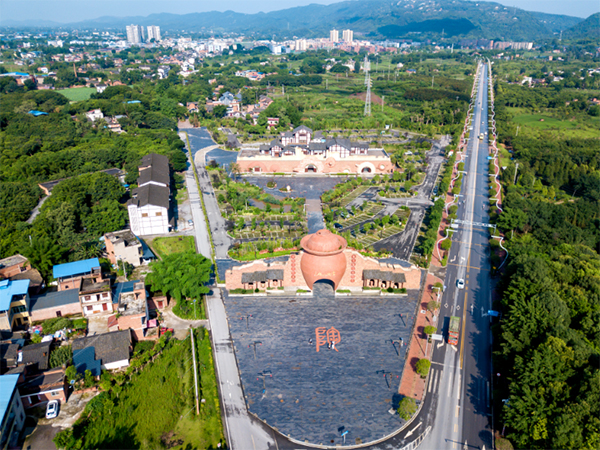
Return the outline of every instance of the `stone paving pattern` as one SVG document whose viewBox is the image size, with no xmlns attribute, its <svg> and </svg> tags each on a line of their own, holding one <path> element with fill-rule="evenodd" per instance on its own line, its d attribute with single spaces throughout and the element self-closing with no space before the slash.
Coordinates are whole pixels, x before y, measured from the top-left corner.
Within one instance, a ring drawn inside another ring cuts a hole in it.
<svg viewBox="0 0 600 450">
<path fill-rule="evenodd" d="M 438 301 L 436 290 L 432 289 L 433 285 L 438 282 L 443 282 L 441 279 L 431 274 L 427 274 L 426 283 L 419 309 L 416 322 L 407 353 L 406 364 L 401 380 L 400 386 L 398 391 L 402 396 L 411 397 L 418 401 L 422 401 L 426 386 L 427 380 L 421 377 L 416 371 L 416 364 L 418 360 L 426 357 L 431 360 L 431 356 L 433 352 L 434 345 L 440 344 L 434 341 L 428 345 L 426 336 L 424 332 L 425 327 L 431 325 L 437 326 L 437 322 L 433 322 L 433 314 L 427 310 L 428 303 L 432 300 Z M 425 315 L 420 311 L 426 311 Z M 440 314 L 438 310 L 435 314 Z"/>
<path fill-rule="evenodd" d="M 247 297 L 223 295 L 247 403 L 250 411 L 284 434 L 299 440 L 320 444 L 341 444 L 341 427 L 348 431 L 346 442 L 356 443 L 356 438 L 367 442 L 383 437 L 400 427 L 403 422 L 397 414 L 392 415 L 388 412 L 392 407 L 396 408 L 401 396 L 397 395 L 408 347 L 392 344 L 392 340 L 408 343 L 414 323 L 419 291 L 409 291 L 408 296 L 334 297 L 330 287 L 324 288 L 317 282 L 314 296 L 274 297 Z M 336 345 L 337 351 L 322 347 L 316 352 L 316 327 L 335 328 L 340 332 L 341 341 Z"/>
</svg>

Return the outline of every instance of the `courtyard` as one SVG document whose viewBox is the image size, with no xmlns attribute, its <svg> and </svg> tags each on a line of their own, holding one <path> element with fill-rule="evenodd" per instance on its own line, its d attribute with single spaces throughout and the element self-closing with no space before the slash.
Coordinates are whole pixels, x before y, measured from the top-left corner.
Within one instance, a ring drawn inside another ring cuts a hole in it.
<svg viewBox="0 0 600 450">
<path fill-rule="evenodd" d="M 318 444 L 350 444 L 371 442 L 391 433 L 402 425 L 403 421 L 389 410 L 397 408 L 400 397 L 397 393 L 405 362 L 406 351 L 415 318 L 419 290 L 409 290 L 407 295 L 377 295 L 335 296 L 330 285 L 318 282 L 312 296 L 230 296 L 224 292 L 224 300 L 244 391 L 249 411 L 282 433 L 298 440 Z"/>
</svg>

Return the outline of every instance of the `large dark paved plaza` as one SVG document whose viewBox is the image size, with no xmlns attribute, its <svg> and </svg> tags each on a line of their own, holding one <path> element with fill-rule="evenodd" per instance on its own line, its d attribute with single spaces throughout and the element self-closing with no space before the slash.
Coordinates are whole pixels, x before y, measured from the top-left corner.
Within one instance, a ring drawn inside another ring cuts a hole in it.
<svg viewBox="0 0 600 450">
<path fill-rule="evenodd" d="M 414 321 L 419 292 L 415 289 L 404 296 L 374 296 L 334 297 L 330 288 L 317 283 L 313 297 L 296 296 L 292 297 L 266 296 L 248 297 L 223 295 L 245 395 L 249 410 L 284 434 L 299 440 L 319 444 L 342 444 L 344 431 L 346 445 L 376 440 L 398 429 L 404 423 L 397 414 L 393 415 L 388 411 L 399 403 L 398 389 L 405 361 L 405 355 Z M 328 341 L 336 343 L 334 348 L 328 348 Z"/>
</svg>

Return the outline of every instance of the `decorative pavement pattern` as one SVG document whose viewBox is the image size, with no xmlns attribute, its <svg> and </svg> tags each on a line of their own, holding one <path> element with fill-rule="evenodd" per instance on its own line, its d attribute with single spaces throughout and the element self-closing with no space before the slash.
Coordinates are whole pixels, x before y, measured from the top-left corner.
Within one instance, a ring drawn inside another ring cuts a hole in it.
<svg viewBox="0 0 600 450">
<path fill-rule="evenodd" d="M 250 411 L 282 433 L 298 440 L 321 444 L 349 444 L 370 442 L 389 434 L 404 424 L 397 414 L 390 414 L 390 408 L 396 409 L 401 398 L 398 391 L 415 317 L 419 291 L 410 291 L 406 296 L 334 297 L 332 287 L 317 282 L 314 297 L 302 296 L 287 297 L 273 296 L 230 296 L 224 292 L 224 300 L 247 403 Z"/>
</svg>

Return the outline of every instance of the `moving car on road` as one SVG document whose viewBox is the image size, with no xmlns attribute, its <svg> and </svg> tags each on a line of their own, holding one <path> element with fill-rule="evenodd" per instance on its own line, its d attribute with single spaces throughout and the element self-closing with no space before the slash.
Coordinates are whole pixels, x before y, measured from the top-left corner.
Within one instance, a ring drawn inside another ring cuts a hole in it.
<svg viewBox="0 0 600 450">
<path fill-rule="evenodd" d="M 464 279 L 461 278 L 457 280 L 457 288 L 460 289 L 464 289 L 465 285 L 465 283 Z"/>
</svg>

